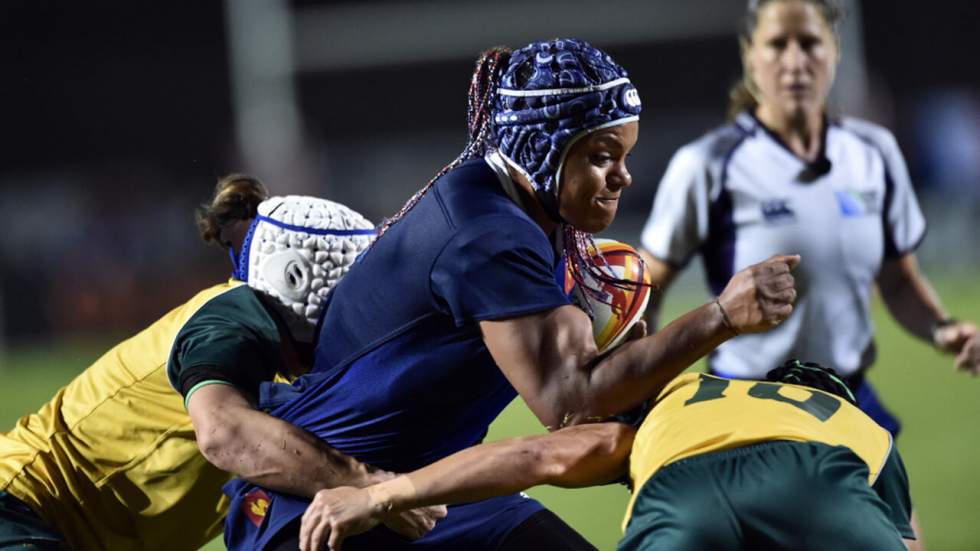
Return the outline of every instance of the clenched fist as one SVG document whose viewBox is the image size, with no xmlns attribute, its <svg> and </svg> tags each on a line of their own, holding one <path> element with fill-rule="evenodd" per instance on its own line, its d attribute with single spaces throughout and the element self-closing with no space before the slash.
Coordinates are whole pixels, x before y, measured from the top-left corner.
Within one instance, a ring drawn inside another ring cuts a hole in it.
<svg viewBox="0 0 980 551">
<path fill-rule="evenodd" d="M 754 333 L 767 331 L 785 320 L 793 312 L 793 304 L 797 295 L 794 278 L 790 272 L 800 263 L 800 255 L 777 255 L 757 264 L 745 268 L 734 275 L 717 300 L 723 314 L 726 318 L 725 322 L 734 333 Z"/>
</svg>

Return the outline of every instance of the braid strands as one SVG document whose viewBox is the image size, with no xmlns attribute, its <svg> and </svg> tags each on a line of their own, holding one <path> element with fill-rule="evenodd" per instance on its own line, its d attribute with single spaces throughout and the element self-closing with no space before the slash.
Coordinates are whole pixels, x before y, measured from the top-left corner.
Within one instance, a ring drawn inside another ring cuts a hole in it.
<svg viewBox="0 0 980 551">
<path fill-rule="evenodd" d="M 652 285 L 642 280 L 635 280 L 617 277 L 601 253 L 593 238 L 592 234 L 576 229 L 570 225 L 566 224 L 563 229 L 564 233 L 563 249 L 574 280 L 588 296 L 602 303 L 609 304 L 610 299 L 607 293 L 602 291 L 601 284 L 607 284 L 625 290 L 634 290 L 644 286 L 652 287 Z M 643 262 L 641 257 L 638 261 Z"/>
<path fill-rule="evenodd" d="M 467 112 L 468 140 L 463 150 L 455 159 L 445 166 L 424 186 L 419 190 L 391 217 L 383 220 L 378 230 L 376 242 L 399 220 L 405 216 L 428 192 L 437 180 L 466 161 L 487 152 L 492 118 L 492 109 L 500 74 L 510 55 L 509 49 L 495 48 L 484 53 L 477 62 L 472 76 L 468 95 Z"/>
</svg>

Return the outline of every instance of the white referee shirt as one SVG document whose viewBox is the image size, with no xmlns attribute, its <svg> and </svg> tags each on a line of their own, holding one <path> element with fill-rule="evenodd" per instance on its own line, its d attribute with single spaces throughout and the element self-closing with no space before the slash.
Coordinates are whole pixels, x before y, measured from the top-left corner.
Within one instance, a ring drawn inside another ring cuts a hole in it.
<svg viewBox="0 0 980 551">
<path fill-rule="evenodd" d="M 730 125 L 713 131 L 676 152 L 659 186 L 642 237 L 642 246 L 653 256 L 680 270 L 696 252 L 702 254 L 711 291 L 717 296 L 735 272 L 776 254 L 800 254 L 803 260 L 794 272 L 799 293 L 792 316 L 768 333 L 739 336 L 722 345 L 708 360 L 712 369 L 724 375 L 757 379 L 789 358 L 814 361 L 848 375 L 859 369 L 863 353 L 871 343 L 873 330 L 869 309 L 870 293 L 883 259 L 896 257 L 915 249 L 925 234 L 925 220 L 914 193 L 904 159 L 892 134 L 882 127 L 854 119 L 830 122 L 826 128 L 824 163 L 809 164 L 791 152 L 779 139 L 750 114 L 743 113 Z"/>
</svg>

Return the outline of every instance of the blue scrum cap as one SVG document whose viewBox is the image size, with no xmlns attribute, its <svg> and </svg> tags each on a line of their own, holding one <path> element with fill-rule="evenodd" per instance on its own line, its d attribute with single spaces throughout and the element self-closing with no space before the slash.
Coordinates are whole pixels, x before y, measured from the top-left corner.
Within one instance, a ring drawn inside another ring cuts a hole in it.
<svg viewBox="0 0 980 551">
<path fill-rule="evenodd" d="M 580 138 L 594 131 L 638 120 L 641 109 L 641 101 L 625 70 L 607 54 L 584 41 L 576 39 L 557 39 L 550 41 L 534 43 L 513 52 L 498 89 L 494 120 L 494 139 L 500 154 L 529 180 L 552 217 L 556 218 L 560 173 L 568 150 Z"/>
</svg>

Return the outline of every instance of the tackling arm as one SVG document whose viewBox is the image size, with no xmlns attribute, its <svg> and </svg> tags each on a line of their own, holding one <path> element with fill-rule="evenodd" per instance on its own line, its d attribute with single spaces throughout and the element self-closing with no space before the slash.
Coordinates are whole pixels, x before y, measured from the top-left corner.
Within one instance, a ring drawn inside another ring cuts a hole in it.
<svg viewBox="0 0 980 551">
<path fill-rule="evenodd" d="M 199 389 L 190 396 L 187 406 L 195 431 L 199 448 L 206 459 L 221 470 L 234 473 L 254 483 L 274 490 L 310 498 L 319 489 L 345 485 L 363 487 L 391 477 L 331 448 L 314 436 L 291 424 L 255 409 L 243 393 L 235 387 L 225 384 L 212 384 Z"/>
<path fill-rule="evenodd" d="M 619 423 L 599 423 L 571 427 L 548 434 L 515 438 L 468 448 L 420 470 L 376 485 L 367 490 L 386 510 L 396 512 L 425 505 L 474 501 L 525 490 L 536 485 L 547 484 L 567 488 L 584 487 L 611 482 L 625 474 L 635 429 Z"/>
<path fill-rule="evenodd" d="M 214 384 L 200 388 L 190 396 L 187 406 L 195 431 L 199 448 L 207 460 L 220 469 L 233 473 L 258 485 L 280 492 L 311 498 L 318 490 L 343 486 L 363 487 L 393 478 L 394 474 L 376 469 L 334 449 L 321 440 L 292 424 L 255 409 L 243 393 L 231 385 Z M 446 512 L 444 506 L 404 511 L 386 518 L 384 523 L 394 531 L 408 538 L 415 539 L 427 533 Z"/>
<path fill-rule="evenodd" d="M 338 549 L 343 538 L 367 531 L 393 513 L 426 505 L 475 501 L 512 493 L 542 484 L 570 487 L 589 486 L 613 481 L 625 473 L 635 429 L 619 423 L 603 423 L 570 427 L 550 434 L 510 439 L 468 448 L 421 469 L 364 489 L 342 488 L 318 492 L 303 518 L 300 533 L 300 547 L 304 550 L 319 549 L 329 539 L 330 549 Z"/>
</svg>

